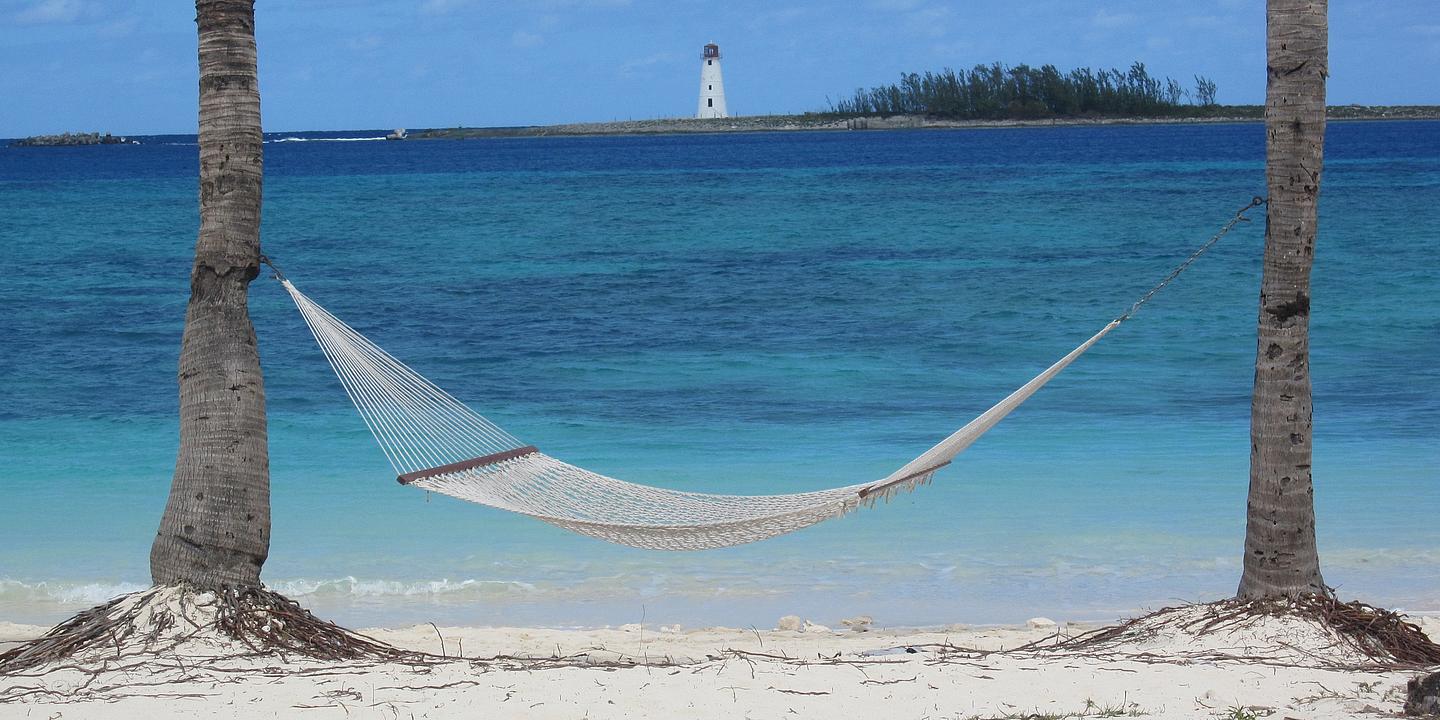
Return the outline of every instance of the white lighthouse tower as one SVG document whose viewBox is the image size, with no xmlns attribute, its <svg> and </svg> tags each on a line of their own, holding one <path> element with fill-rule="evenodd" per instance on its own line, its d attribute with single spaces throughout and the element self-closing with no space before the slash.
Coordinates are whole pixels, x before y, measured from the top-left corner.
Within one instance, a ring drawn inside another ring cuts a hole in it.
<svg viewBox="0 0 1440 720">
<path fill-rule="evenodd" d="M 718 44 L 710 43 L 704 46 L 702 54 L 701 80 L 697 118 L 728 118 L 720 61 L 721 56 Z"/>
</svg>

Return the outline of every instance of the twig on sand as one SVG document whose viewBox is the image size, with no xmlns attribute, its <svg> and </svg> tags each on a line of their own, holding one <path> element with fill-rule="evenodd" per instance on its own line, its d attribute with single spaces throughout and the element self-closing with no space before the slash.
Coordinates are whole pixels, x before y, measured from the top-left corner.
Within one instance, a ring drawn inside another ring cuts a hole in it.
<svg viewBox="0 0 1440 720">
<path fill-rule="evenodd" d="M 441 652 L 441 657 L 447 657 L 445 642 L 443 636 L 433 621 L 427 624 L 429 624 L 435 632 L 439 640 Z"/>
<path fill-rule="evenodd" d="M 889 685 L 907 682 L 913 682 L 918 679 L 918 675 L 910 678 L 904 678 L 889 680 L 882 680 L 868 679 L 862 680 L 860 684 L 865 685 Z"/>
</svg>

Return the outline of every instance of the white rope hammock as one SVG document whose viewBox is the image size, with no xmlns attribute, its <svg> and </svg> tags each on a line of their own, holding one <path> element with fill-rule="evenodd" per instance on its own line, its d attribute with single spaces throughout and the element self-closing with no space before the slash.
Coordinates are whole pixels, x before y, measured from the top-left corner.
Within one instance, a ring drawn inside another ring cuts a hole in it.
<svg viewBox="0 0 1440 720">
<path fill-rule="evenodd" d="M 473 502 L 528 515 L 577 532 L 626 545 L 655 549 L 684 550 L 722 547 L 750 542 L 797 530 L 923 483 L 1121 322 L 1116 319 L 1035 378 L 947 438 L 881 480 L 820 491 L 780 495 L 746 496 L 686 492 L 626 482 L 562 462 L 519 440 L 469 408 L 319 306 L 287 280 L 282 280 L 349 396 L 397 474 L 400 482 Z"/>
<path fill-rule="evenodd" d="M 792 532 L 929 482 L 936 473 L 1133 313 L 1241 220 L 1245 211 L 1263 202 L 1258 198 L 1127 311 L 1000 402 L 884 478 L 833 489 L 791 494 L 748 496 L 687 492 L 621 481 L 564 462 L 536 450 L 472 410 L 322 308 L 276 271 L 353 403 L 395 471 L 401 483 L 528 516 L 592 537 L 635 547 L 668 550 L 690 550 L 733 546 Z"/>
</svg>

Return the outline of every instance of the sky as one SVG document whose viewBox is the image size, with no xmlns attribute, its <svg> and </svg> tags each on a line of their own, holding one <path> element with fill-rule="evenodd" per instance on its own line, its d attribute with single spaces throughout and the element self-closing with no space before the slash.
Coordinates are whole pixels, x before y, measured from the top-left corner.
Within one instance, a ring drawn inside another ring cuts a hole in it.
<svg viewBox="0 0 1440 720">
<path fill-rule="evenodd" d="M 1264 0 L 623 0 L 260 0 L 256 10 L 263 121 L 266 131 L 528 125 L 688 116 L 695 112 L 702 45 L 719 43 L 729 108 L 735 116 L 825 110 L 829 99 L 897 79 L 901 73 L 991 63 L 1125 68 L 1138 59 L 1155 75 L 1174 77 L 1190 88 L 1197 73 L 1217 81 L 1221 104 L 1260 104 L 1264 91 Z M 180 0 L 0 0 L 0 138 L 67 131 L 107 131 L 119 134 L 194 133 L 196 123 L 197 62 L 193 4 Z M 1333 0 L 1330 5 L 1330 104 L 1440 104 L 1440 0 Z"/>
</svg>

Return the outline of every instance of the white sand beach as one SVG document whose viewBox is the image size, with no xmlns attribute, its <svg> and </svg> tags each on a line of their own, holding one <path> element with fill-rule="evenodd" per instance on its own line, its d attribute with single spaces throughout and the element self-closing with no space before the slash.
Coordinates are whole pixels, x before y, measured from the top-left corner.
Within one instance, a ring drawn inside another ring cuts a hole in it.
<svg viewBox="0 0 1440 720">
<path fill-rule="evenodd" d="M 1407 680 L 1418 673 L 1378 669 L 1311 624 L 1293 619 L 1266 618 L 1202 636 L 1160 628 L 1142 629 L 1114 644 L 1082 650 L 1048 650 L 1053 641 L 1091 630 L 1094 626 L 1036 623 L 1032 626 L 865 630 L 812 626 L 791 630 L 627 626 L 597 629 L 415 627 L 367 630 L 365 634 L 399 647 L 451 658 L 424 662 L 325 662 L 253 654 L 201 634 L 158 656 L 142 654 L 131 642 L 116 646 L 117 657 L 87 656 L 83 669 L 68 664 L 0 678 L 0 718 L 323 718 L 770 718 L 791 717 L 988 718 L 1137 717 L 1164 718 L 1350 718 L 1399 714 Z M 46 628 L 0 623 L 0 651 L 43 632 Z M 1430 636 L 1440 633 L 1440 618 L 1417 619 Z M 1201 620 L 1209 610 L 1198 606 L 1186 612 Z"/>
</svg>

